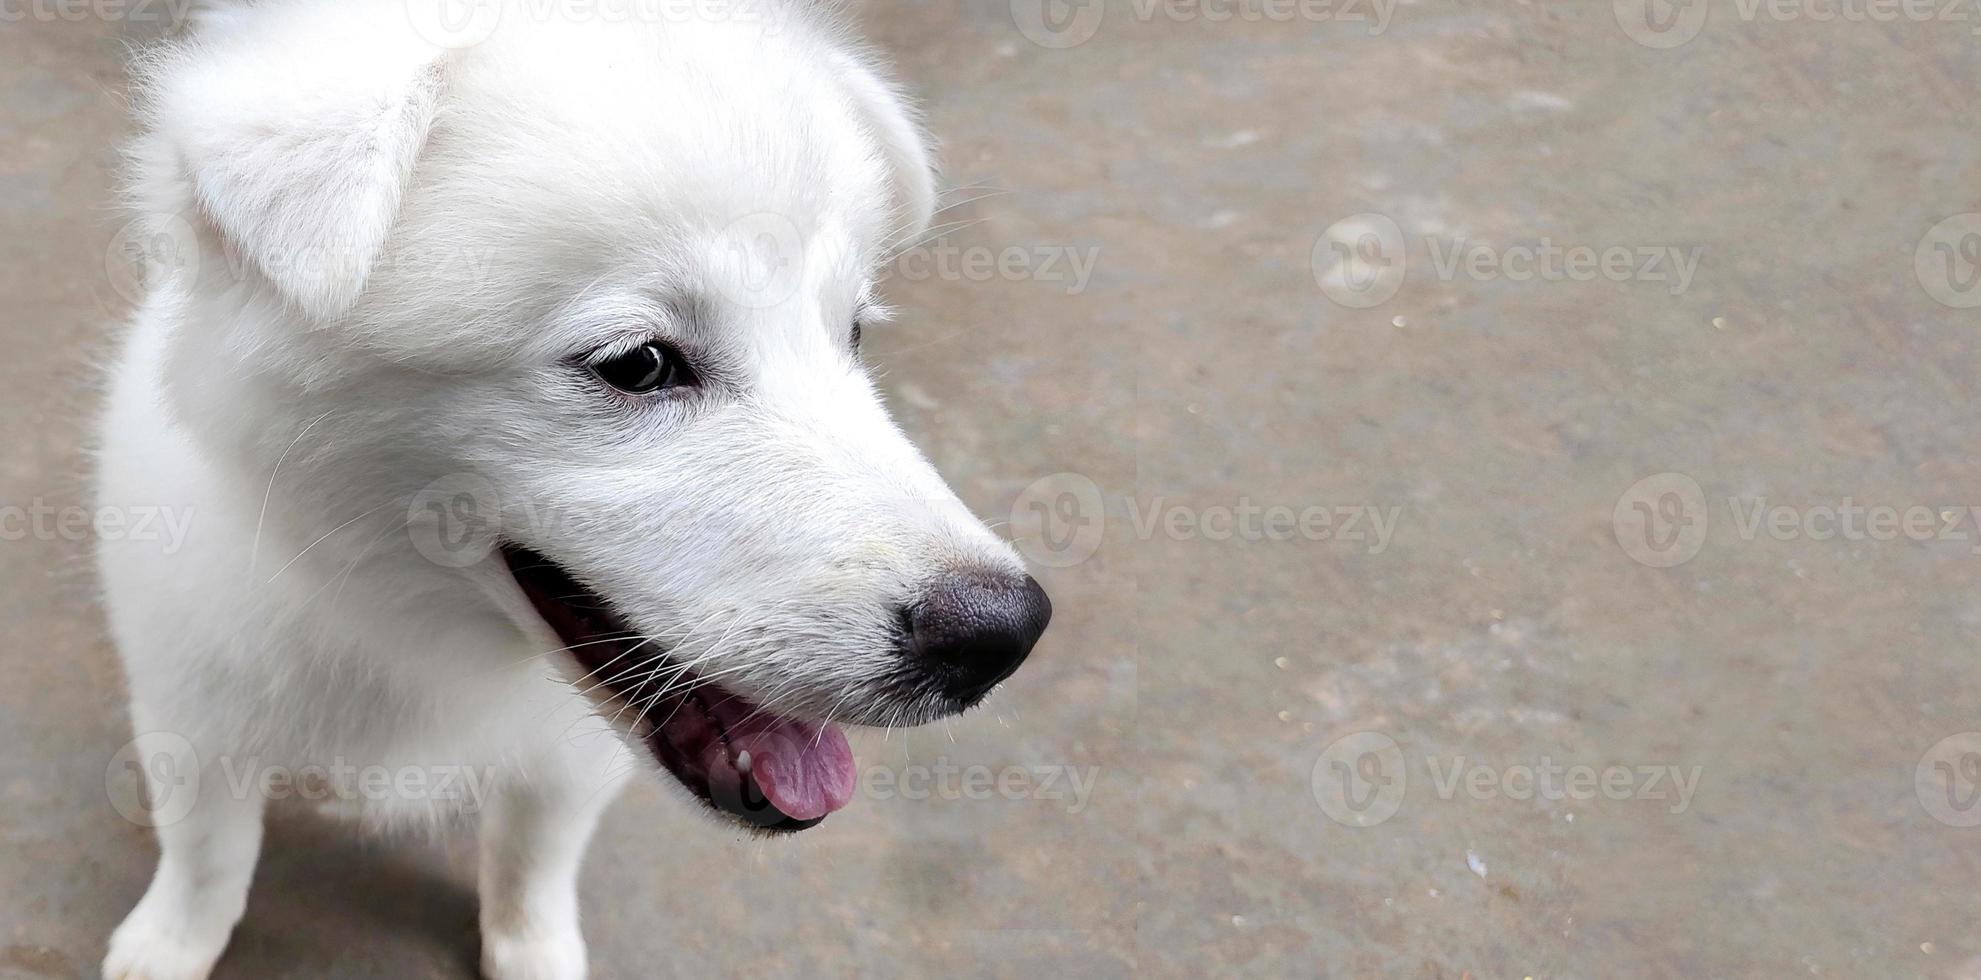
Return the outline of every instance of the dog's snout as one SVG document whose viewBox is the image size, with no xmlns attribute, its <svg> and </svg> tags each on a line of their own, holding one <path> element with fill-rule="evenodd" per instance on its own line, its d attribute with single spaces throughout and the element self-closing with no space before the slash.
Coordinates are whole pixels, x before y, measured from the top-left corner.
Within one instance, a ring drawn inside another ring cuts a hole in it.
<svg viewBox="0 0 1981 980">
<path fill-rule="evenodd" d="M 952 695 L 963 700 L 974 700 L 1017 670 L 1046 628 L 1051 616 L 1051 604 L 1041 585 L 1029 575 L 1012 576 L 977 573 L 950 573 L 935 581 L 906 612 L 909 651 L 944 677 Z"/>
</svg>

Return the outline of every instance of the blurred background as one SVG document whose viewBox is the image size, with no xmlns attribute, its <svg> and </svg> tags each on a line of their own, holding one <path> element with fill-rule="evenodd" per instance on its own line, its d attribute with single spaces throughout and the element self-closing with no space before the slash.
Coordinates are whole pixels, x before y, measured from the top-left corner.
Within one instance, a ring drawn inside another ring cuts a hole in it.
<svg viewBox="0 0 1981 980">
<path fill-rule="evenodd" d="M 1981 589 L 1981 140 L 1981 8 L 1943 3 L 1365 0 L 871 0 L 851 6 L 925 105 L 950 184 L 942 234 L 896 263 L 885 295 L 905 311 L 866 342 L 897 416 L 971 506 L 1017 539 L 1055 600 L 1055 623 L 1032 660 L 985 709 L 945 726 L 859 741 L 863 799 L 803 838 L 763 843 L 711 828 L 653 781 L 639 781 L 612 809 L 588 860 L 583 893 L 595 975 L 1278 975 L 1475 977 L 1788 976 L 1981 977 Z M 148 831 L 121 815 L 132 777 L 114 764 L 130 725 L 87 568 L 86 434 L 105 352 L 142 272 L 110 193 L 126 125 L 124 47 L 170 29 L 169 0 L 0 0 L 0 771 L 0 977 L 92 977 L 107 935 L 143 891 L 157 852 Z M 476 952 L 471 838 L 375 838 L 278 810 L 249 905 L 219 977 L 463 977 Z"/>
</svg>

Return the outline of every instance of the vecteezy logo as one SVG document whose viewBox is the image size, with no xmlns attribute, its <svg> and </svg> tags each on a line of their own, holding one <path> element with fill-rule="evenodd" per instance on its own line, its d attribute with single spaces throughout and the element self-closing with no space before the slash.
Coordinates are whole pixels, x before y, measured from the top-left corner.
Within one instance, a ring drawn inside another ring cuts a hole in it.
<svg viewBox="0 0 1981 980">
<path fill-rule="evenodd" d="M 1932 298 L 1946 306 L 1959 309 L 1981 307 L 1981 213 L 1966 213 L 1948 218 L 1938 223 L 1922 238 L 1915 252 L 1914 266 L 1917 279 Z"/>
<path fill-rule="evenodd" d="M 155 732 L 140 735 L 126 743 L 114 754 L 106 768 L 106 793 L 114 809 L 133 824 L 144 827 L 169 826 L 182 820 L 194 809 L 200 790 L 198 757 L 190 742 L 178 734 Z"/>
<path fill-rule="evenodd" d="M 1688 43 L 1698 36 L 1706 24 L 1708 13 L 1705 0 L 1614 0 L 1613 7 L 1617 23 L 1632 40 L 1643 46 L 1656 49 L 1672 49 Z"/>
<path fill-rule="evenodd" d="M 123 299 L 134 304 L 142 302 L 148 287 L 175 277 L 189 280 L 198 274 L 200 263 L 198 238 L 193 226 L 175 215 L 161 214 L 143 217 L 125 224 L 113 238 L 106 252 L 106 270 L 111 286 Z"/>
<path fill-rule="evenodd" d="M 1315 280 L 1325 294 L 1339 305 L 1354 309 L 1369 309 L 1380 305 L 1395 296 L 1401 287 L 1407 270 L 1407 255 L 1402 229 L 1393 219 L 1378 213 L 1363 213 L 1336 221 L 1317 239 L 1309 258 Z"/>
<path fill-rule="evenodd" d="M 405 0 L 405 9 L 409 23 L 420 38 L 441 48 L 456 50 L 478 45 L 493 35 L 501 19 L 500 0 Z"/>
<path fill-rule="evenodd" d="M 1337 822 L 1350 827 L 1372 826 L 1385 822 L 1399 811 L 1406 794 L 1407 779 L 1400 747 L 1391 737 L 1379 732 L 1360 732 L 1343 737 L 1330 744 L 1316 761 L 1311 774 L 1311 790 L 1317 802 L 1328 816 Z"/>
<path fill-rule="evenodd" d="M 809 256 L 805 238 L 793 220 L 773 212 L 759 212 L 739 218 L 725 227 L 708 243 L 705 258 L 717 286 L 732 301 L 751 310 L 778 307 L 799 293 L 804 280 Z"/>
<path fill-rule="evenodd" d="M 1613 511 L 1613 528 L 1617 541 L 1631 558 L 1649 567 L 1668 568 L 1682 564 L 1696 556 L 1706 540 L 1709 524 L 1705 494 L 1697 481 L 1682 473 L 1668 472 L 1641 479 L 1620 497 Z"/>
<path fill-rule="evenodd" d="M 1100 30 L 1105 14 L 1105 0 L 1011 0 L 1011 11 L 1015 25 L 1027 39 L 1044 48 L 1059 50 L 1077 47 L 1092 39 Z"/>
<path fill-rule="evenodd" d="M 1949 826 L 1963 828 L 1981 826 L 1981 732 L 1964 732 L 1943 739 L 1924 754 L 1915 770 L 1915 791 L 1923 807 L 1934 819 Z"/>
<path fill-rule="evenodd" d="M 466 568 L 481 562 L 495 549 L 500 521 L 500 498 L 492 484 L 477 473 L 450 474 L 429 484 L 413 497 L 408 509 L 408 528 L 416 549 L 430 561 L 447 568 Z"/>
<path fill-rule="evenodd" d="M 1065 568 L 1084 562 L 1098 550 L 1105 532 L 1104 503 L 1100 489 L 1094 481 L 1081 474 L 1064 472 L 1037 480 L 1023 491 L 1014 502 L 1011 511 L 1011 531 L 1014 545 L 1031 561 L 1048 567 Z"/>
</svg>

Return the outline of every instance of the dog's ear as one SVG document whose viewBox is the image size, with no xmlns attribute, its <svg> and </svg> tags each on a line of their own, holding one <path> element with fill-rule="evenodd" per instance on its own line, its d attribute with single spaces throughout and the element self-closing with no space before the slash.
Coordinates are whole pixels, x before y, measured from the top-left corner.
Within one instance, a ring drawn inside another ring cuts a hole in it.
<svg viewBox="0 0 1981 980">
<path fill-rule="evenodd" d="M 933 218 L 936 198 L 934 166 L 927 139 L 911 110 L 906 96 L 867 56 L 837 51 L 834 56 L 845 89 L 865 125 L 880 146 L 894 174 L 894 203 L 899 213 L 895 231 L 896 242 L 913 241 L 925 233 Z"/>
<path fill-rule="evenodd" d="M 316 36 L 295 44 L 278 31 L 245 30 L 197 41 L 155 66 L 161 84 L 148 108 L 153 130 L 152 191 L 176 199 L 175 211 L 191 212 L 232 255 L 247 260 L 229 264 L 261 277 L 291 305 L 315 317 L 329 319 L 347 312 L 360 295 L 386 241 L 439 104 L 443 82 L 443 51 L 408 38 L 373 36 L 352 45 Z"/>
</svg>

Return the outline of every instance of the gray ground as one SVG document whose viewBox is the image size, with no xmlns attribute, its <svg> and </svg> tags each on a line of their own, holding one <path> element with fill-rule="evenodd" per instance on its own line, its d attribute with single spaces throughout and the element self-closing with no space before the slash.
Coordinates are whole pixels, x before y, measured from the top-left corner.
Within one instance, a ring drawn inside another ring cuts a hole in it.
<svg viewBox="0 0 1981 980">
<path fill-rule="evenodd" d="M 939 729 L 859 742 L 864 766 L 922 792 L 871 783 L 853 809 L 799 840 L 767 845 L 709 829 L 653 784 L 636 787 L 610 813 L 586 872 L 587 925 L 598 975 L 886 973 L 1019 976 L 1244 973 L 1466 977 L 1980 976 L 1981 806 L 1981 708 L 1977 417 L 1981 236 L 1981 210 L 1979 13 L 1966 20 L 1825 20 L 1713 2 L 1707 23 L 1626 31 L 1609 2 L 1404 2 L 1388 22 L 1207 20 L 1115 3 L 1067 36 L 1019 29 L 1027 3 L 871 1 L 861 15 L 926 102 L 959 200 L 951 256 L 1026 250 L 1003 273 L 907 266 L 888 291 L 908 312 L 869 340 L 900 418 L 974 507 L 1025 539 L 1058 610 L 1046 642 L 990 709 Z M 126 304 L 107 191 L 124 120 L 119 38 L 156 32 L 100 18 L 65 21 L 0 4 L 0 503 L 14 508 L 0 562 L 0 977 L 85 977 L 151 871 L 154 844 L 112 806 L 105 770 L 128 734 L 118 671 L 91 600 L 82 542 L 20 531 L 21 508 L 79 504 L 94 360 Z M 222 977 L 455 977 L 473 968 L 474 913 L 468 841 L 378 840 L 288 817 L 278 823 Z M 1523 261 L 1548 246 L 1626 250 L 1616 264 Z M 1334 518 L 1342 509 L 1396 519 L 1391 535 Z M 1304 531 L 1269 508 L 1327 508 Z"/>
</svg>

